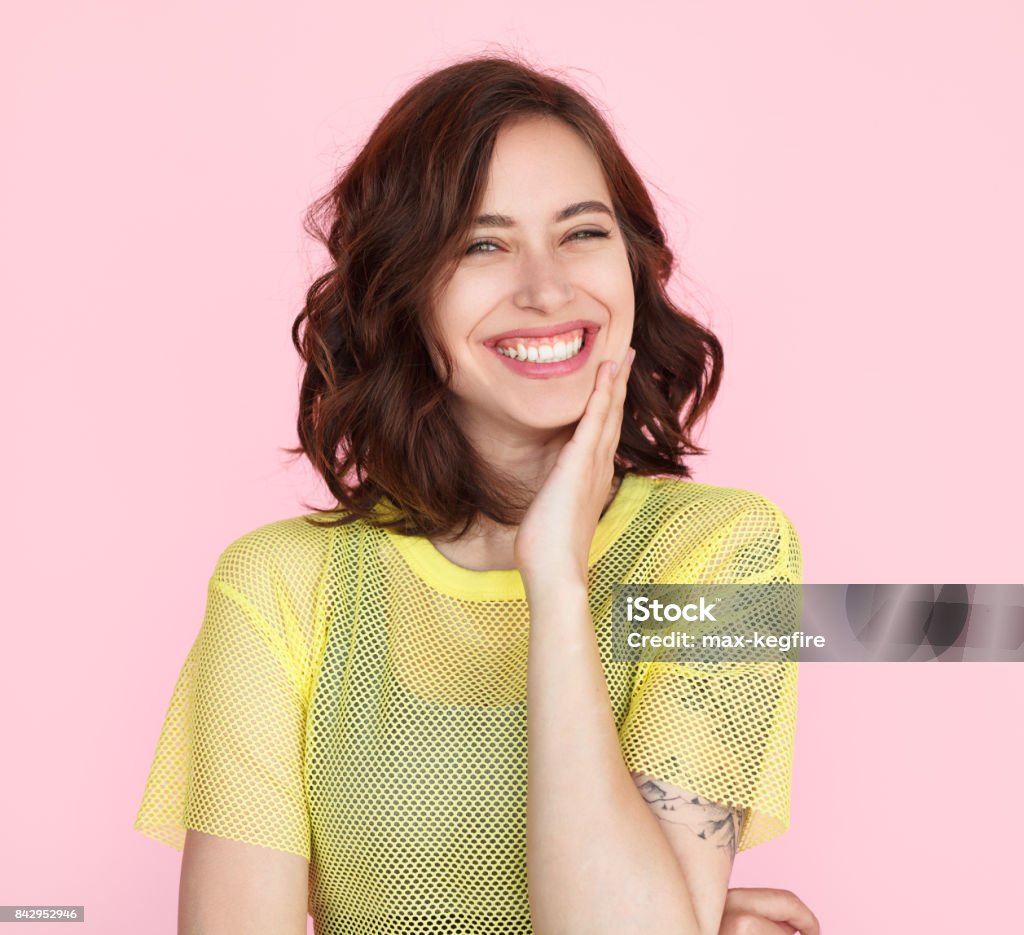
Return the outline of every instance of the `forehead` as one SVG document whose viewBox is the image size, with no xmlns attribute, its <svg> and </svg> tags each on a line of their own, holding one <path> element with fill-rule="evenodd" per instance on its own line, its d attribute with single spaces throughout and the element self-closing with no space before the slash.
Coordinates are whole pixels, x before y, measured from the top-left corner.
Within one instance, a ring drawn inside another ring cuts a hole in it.
<svg viewBox="0 0 1024 935">
<path fill-rule="evenodd" d="M 609 200 L 609 194 L 600 162 L 584 139 L 572 128 L 560 120 L 550 117 L 530 116 L 504 125 L 497 134 L 487 177 L 482 206 L 485 211 L 501 212 L 526 220 L 528 215 L 549 217 L 553 209 L 569 202 L 591 199 Z"/>
</svg>

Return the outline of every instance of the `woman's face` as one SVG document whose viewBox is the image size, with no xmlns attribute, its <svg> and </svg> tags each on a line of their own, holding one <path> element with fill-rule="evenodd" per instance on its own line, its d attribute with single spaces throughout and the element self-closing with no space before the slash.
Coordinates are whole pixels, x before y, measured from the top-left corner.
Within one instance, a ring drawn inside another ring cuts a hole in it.
<svg viewBox="0 0 1024 935">
<path fill-rule="evenodd" d="M 456 415 L 465 431 L 503 437 L 571 425 L 581 418 L 602 360 L 621 361 L 630 345 L 634 318 L 634 291 L 624 240 L 612 213 L 611 200 L 598 160 L 575 130 L 553 118 L 531 117 L 503 126 L 496 139 L 482 206 L 453 276 L 434 302 L 437 327 L 455 365 L 452 379 Z"/>
</svg>

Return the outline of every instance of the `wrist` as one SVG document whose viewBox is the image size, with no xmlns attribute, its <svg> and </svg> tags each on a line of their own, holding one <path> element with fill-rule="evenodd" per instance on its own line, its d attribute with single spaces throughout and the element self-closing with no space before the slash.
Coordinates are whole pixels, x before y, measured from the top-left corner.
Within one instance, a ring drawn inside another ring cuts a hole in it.
<svg viewBox="0 0 1024 935">
<path fill-rule="evenodd" d="M 548 568 L 541 571 L 521 572 L 527 599 L 531 606 L 538 602 L 563 604 L 571 604 L 588 598 L 587 576 L 579 570 L 568 568 Z"/>
</svg>

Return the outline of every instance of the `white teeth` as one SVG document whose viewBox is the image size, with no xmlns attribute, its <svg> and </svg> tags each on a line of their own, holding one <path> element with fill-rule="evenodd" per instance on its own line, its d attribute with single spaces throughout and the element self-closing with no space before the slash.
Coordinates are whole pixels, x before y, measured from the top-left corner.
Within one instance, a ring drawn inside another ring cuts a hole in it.
<svg viewBox="0 0 1024 935">
<path fill-rule="evenodd" d="M 559 341 L 553 345 L 535 345 L 527 346 L 520 342 L 516 348 L 495 347 L 498 353 L 510 358 L 522 361 L 539 362 L 559 362 L 575 356 L 582 348 L 585 338 L 581 335 L 573 341 L 567 342 Z"/>
</svg>

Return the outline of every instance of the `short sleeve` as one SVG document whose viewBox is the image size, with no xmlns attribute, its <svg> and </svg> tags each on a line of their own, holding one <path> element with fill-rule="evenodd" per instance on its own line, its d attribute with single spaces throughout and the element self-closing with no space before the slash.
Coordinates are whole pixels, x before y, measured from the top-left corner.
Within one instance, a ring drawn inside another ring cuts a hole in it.
<svg viewBox="0 0 1024 935">
<path fill-rule="evenodd" d="M 738 851 L 747 849 L 783 833 L 788 826 L 796 717 L 797 664 L 793 662 L 727 662 L 704 666 L 658 660 L 639 664 L 626 716 L 620 729 L 620 741 L 627 768 L 682 788 L 717 803 L 745 811 Z M 731 495 L 712 502 L 702 536 L 685 546 L 665 578 L 666 583 L 728 584 L 801 583 L 802 561 L 799 539 L 789 519 L 770 500 L 749 492 L 720 488 Z M 773 613 L 775 608 L 751 606 L 748 614 Z"/>
<path fill-rule="evenodd" d="M 221 554 L 208 584 L 205 611 L 199 632 L 181 669 L 169 703 L 134 828 L 181 851 L 187 829 L 310 857 L 310 824 L 304 780 L 305 729 L 312 665 L 319 650 L 315 626 L 310 626 L 311 601 L 301 593 L 313 583 L 305 573 L 296 591 L 296 551 L 286 552 L 292 560 L 281 564 L 281 525 L 262 528 L 235 541 Z"/>
</svg>

